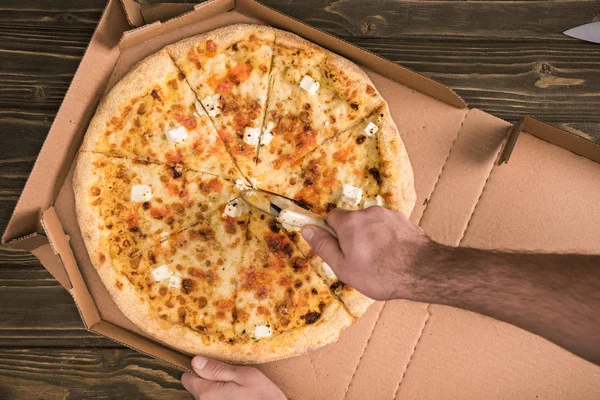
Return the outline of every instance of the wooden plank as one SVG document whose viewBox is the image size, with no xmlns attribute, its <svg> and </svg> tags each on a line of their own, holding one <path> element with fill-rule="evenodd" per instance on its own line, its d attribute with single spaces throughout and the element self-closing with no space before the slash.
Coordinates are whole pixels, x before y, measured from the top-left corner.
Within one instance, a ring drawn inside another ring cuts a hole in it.
<svg viewBox="0 0 600 400">
<path fill-rule="evenodd" d="M 108 347 L 120 347 L 120 345 L 85 330 L 78 311 L 71 297 L 65 289 L 41 266 L 23 267 L 10 266 L 0 266 L 0 300 L 2 316 L 0 326 L 0 347 L 11 347 L 34 346 L 43 347 L 60 346 L 77 347 L 81 346 Z"/>
<path fill-rule="evenodd" d="M 184 390 L 179 381 L 181 372 L 165 363 L 128 349 L 33 349 L 0 349 L 0 398 L 7 399 L 133 399 L 149 398 L 172 399 L 191 399 L 190 395 Z"/>
<path fill-rule="evenodd" d="M 301 20 L 341 36 L 398 37 L 414 36 L 423 39 L 442 35 L 449 38 L 459 38 L 470 37 L 499 39 L 514 38 L 534 38 L 538 39 L 551 38 L 555 40 L 571 41 L 560 33 L 569 28 L 592 21 L 599 13 L 597 0 L 569 1 L 468 1 L 374 0 L 341 0 L 337 1 L 319 0 L 288 1 L 274 0 L 262 0 L 263 3 Z"/>
</svg>

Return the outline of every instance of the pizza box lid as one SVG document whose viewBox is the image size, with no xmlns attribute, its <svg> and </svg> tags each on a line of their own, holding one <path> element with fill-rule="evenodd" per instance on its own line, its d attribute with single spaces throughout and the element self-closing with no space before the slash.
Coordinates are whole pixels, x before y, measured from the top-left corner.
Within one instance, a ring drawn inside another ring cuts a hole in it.
<svg viewBox="0 0 600 400">
<path fill-rule="evenodd" d="M 125 318 L 115 306 L 90 263 L 76 220 L 71 182 L 74 157 L 100 98 L 133 64 L 167 44 L 184 37 L 236 22 L 264 23 L 294 32 L 349 58 L 364 67 L 388 103 L 413 163 L 418 200 L 411 219 L 420 224 L 431 237 L 444 244 L 496 249 L 600 252 L 599 229 L 600 205 L 594 199 L 600 198 L 600 145 L 526 116 L 516 127 L 479 110 L 471 109 L 452 90 L 430 79 L 364 51 L 251 0 L 212 0 L 198 5 L 180 4 L 140 5 L 132 0 L 110 0 L 50 131 L 2 239 L 11 246 L 31 251 L 73 296 L 87 329 L 186 370 L 191 357 L 151 339 Z M 292 398 L 300 398 L 493 397 L 546 397 L 597 398 L 600 393 L 599 369 L 544 340 L 506 324 L 482 316 L 441 306 L 405 301 L 376 303 L 367 313 L 343 333 L 339 342 L 302 356 L 258 366 Z"/>
</svg>

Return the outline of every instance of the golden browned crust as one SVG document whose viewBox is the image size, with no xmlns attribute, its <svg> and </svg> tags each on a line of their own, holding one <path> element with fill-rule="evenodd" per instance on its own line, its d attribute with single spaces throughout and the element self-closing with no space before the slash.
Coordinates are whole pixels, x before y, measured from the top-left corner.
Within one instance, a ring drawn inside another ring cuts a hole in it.
<svg viewBox="0 0 600 400">
<path fill-rule="evenodd" d="M 381 160 L 382 194 L 390 193 L 386 198 L 388 208 L 395 210 L 400 211 L 409 217 L 416 202 L 416 193 L 414 187 L 414 175 L 410 161 L 404 145 L 386 104 L 382 109 L 384 123 L 378 133 L 379 149 Z"/>
<path fill-rule="evenodd" d="M 77 219 L 79 224 L 82 236 L 92 262 L 95 266 L 99 264 L 98 258 L 98 253 L 102 247 L 100 239 L 101 227 L 101 221 L 97 212 L 97 208 L 91 207 L 88 203 L 88 197 L 89 189 L 95 180 L 94 163 L 94 153 L 84 151 L 80 151 L 77 158 L 76 168 L 74 172 L 73 182 L 73 186 Z M 108 258 L 105 263 L 111 263 Z"/>
<path fill-rule="evenodd" d="M 252 34 L 259 39 L 269 41 L 274 41 L 275 29 L 267 26 L 254 24 L 236 24 L 227 26 L 208 32 L 203 33 L 180 41 L 168 46 L 165 48 L 168 53 L 173 59 L 178 60 L 186 57 L 191 48 L 207 41 L 212 40 L 219 44 L 219 48 L 226 48 Z"/>
<path fill-rule="evenodd" d="M 167 52 L 163 49 L 139 62 L 116 84 L 101 102 L 95 114 L 90 123 L 81 148 L 83 150 L 90 151 L 94 151 L 101 134 L 107 129 L 107 124 L 112 118 L 121 114 L 121 107 L 134 99 L 145 96 L 158 81 L 162 81 L 170 73 L 178 71 L 174 63 L 169 56 Z"/>
<path fill-rule="evenodd" d="M 342 293 L 341 300 L 349 313 L 354 317 L 357 318 L 361 317 L 375 301 L 366 296 L 359 292 L 355 288 L 350 291 L 346 291 L 345 293 Z"/>
</svg>

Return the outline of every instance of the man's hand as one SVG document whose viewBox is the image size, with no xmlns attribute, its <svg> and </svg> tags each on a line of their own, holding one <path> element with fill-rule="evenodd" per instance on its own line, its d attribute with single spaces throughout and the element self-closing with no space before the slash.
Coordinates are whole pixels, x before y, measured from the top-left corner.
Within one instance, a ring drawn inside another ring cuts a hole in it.
<svg viewBox="0 0 600 400">
<path fill-rule="evenodd" d="M 338 240 L 325 230 L 314 226 L 307 226 L 301 231 L 304 237 L 314 250 L 333 270 L 341 281 L 350 285 L 369 297 L 378 300 L 386 300 L 399 297 L 416 300 L 415 286 L 416 282 L 410 271 L 416 267 L 421 253 L 431 246 L 435 246 L 419 227 L 410 222 L 403 214 L 380 207 L 374 206 L 361 211 L 350 211 L 335 209 L 328 215 L 327 222 L 338 233 Z"/>
<path fill-rule="evenodd" d="M 377 207 L 371 207 L 361 211 L 333 210 L 326 220 L 339 236 L 338 240 L 322 228 L 310 225 L 301 232 L 317 254 L 328 263 L 341 280 L 373 299 L 384 300 L 399 298 L 448 305 L 480 313 L 515 325 L 541 336 L 587 359 L 600 365 L 600 255 L 513 253 L 444 246 L 431 241 L 421 229 L 411 223 L 400 213 Z"/>
<path fill-rule="evenodd" d="M 256 369 L 251 367 L 235 366 L 218 361 L 196 356 L 192 361 L 192 366 L 198 377 L 185 373 L 181 380 L 184 387 L 193 395 L 196 400 L 209 400 L 213 399 L 226 400 L 246 399 L 251 400 L 281 400 L 286 398 L 282 391 L 264 375 Z"/>
</svg>

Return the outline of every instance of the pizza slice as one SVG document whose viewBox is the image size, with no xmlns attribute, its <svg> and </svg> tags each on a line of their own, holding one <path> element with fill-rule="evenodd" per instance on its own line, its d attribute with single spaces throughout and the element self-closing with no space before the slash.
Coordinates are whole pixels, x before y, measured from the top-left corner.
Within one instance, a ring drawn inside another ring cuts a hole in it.
<svg viewBox="0 0 600 400">
<path fill-rule="evenodd" d="M 268 91 L 274 39 L 274 29 L 265 26 L 239 24 L 226 27 L 204 34 L 186 39 L 167 48 L 170 54 L 187 79 L 207 113 L 211 117 L 218 132 L 236 161 L 244 176 L 250 179 L 253 175 L 259 141 L 262 130 Z"/>
<path fill-rule="evenodd" d="M 352 322 L 352 318 L 335 298 L 319 275 L 315 273 L 303 256 L 282 230 L 273 217 L 252 209 L 250 213 L 247 243 L 242 262 L 238 270 L 239 280 L 236 301 L 236 341 L 245 358 L 265 357 L 265 354 L 255 354 L 258 349 L 272 349 L 271 357 L 280 358 L 282 353 L 290 355 L 309 350 L 312 342 L 323 344 L 331 342 L 338 337 L 334 334 L 322 336 L 329 326 L 337 332 Z M 306 337 L 311 329 L 322 332 L 312 339 Z"/>
<path fill-rule="evenodd" d="M 193 92 L 165 50 L 162 50 L 139 63 L 121 80 L 115 86 L 103 100 L 90 124 L 82 149 L 88 151 L 93 151 L 180 166 L 224 177 L 241 178 L 234 162 L 201 105 L 197 101 Z"/>
<path fill-rule="evenodd" d="M 354 127 L 337 135 L 295 164 L 284 182 L 268 179 L 261 184 L 264 189 L 295 199 L 315 212 L 325 216 L 336 207 L 355 210 L 377 205 L 397 210 L 409 215 L 415 202 L 415 195 L 412 178 L 412 172 L 407 155 L 394 123 L 385 105 L 381 105 L 374 113 Z M 287 226 L 290 237 L 352 314 L 357 317 L 364 313 L 372 301 L 338 280 L 331 268 L 315 255 L 310 246 L 302 237 L 299 230 Z"/>
<path fill-rule="evenodd" d="M 232 218 L 223 213 L 223 207 L 195 225 L 144 251 L 135 258 L 113 260 L 113 269 L 122 278 L 115 286 L 117 294 L 123 296 L 121 287 L 129 282 L 143 303 L 148 305 L 145 313 L 138 309 L 124 310 L 125 314 L 151 335 L 159 329 L 161 337 L 166 334 L 185 342 L 181 347 L 194 354 L 209 354 L 215 341 L 225 344 L 233 344 L 235 337 L 234 327 L 237 274 L 236 266 L 240 263 L 245 243 L 247 217 Z"/>
<path fill-rule="evenodd" d="M 290 165 L 338 133 L 351 127 L 371 113 L 383 101 L 365 73 L 354 64 L 339 56 L 329 52 L 291 33 L 277 31 L 272 70 L 272 88 L 269 95 L 265 120 L 265 127 L 258 156 L 257 170 L 255 176 L 259 184 L 267 178 L 285 180 Z"/>
<path fill-rule="evenodd" d="M 237 195 L 235 184 L 221 177 L 189 170 L 182 170 L 177 167 L 157 164 L 131 159 L 115 157 L 97 153 L 81 152 L 74 180 L 77 216 L 90 253 L 95 255 L 95 262 L 100 262 L 107 257 L 129 257 L 152 245 L 158 240 L 192 225 L 226 204 L 229 200 Z M 103 248 L 108 254 L 102 253 Z"/>
<path fill-rule="evenodd" d="M 324 216 L 334 208 L 360 209 L 375 205 L 397 210 L 409 215 L 414 204 L 415 198 L 412 169 L 404 146 L 385 103 L 356 125 L 332 138 L 288 168 L 286 179 L 281 180 L 274 176 L 268 178 L 259 183 L 259 188 L 297 200 L 313 211 Z"/>
</svg>

